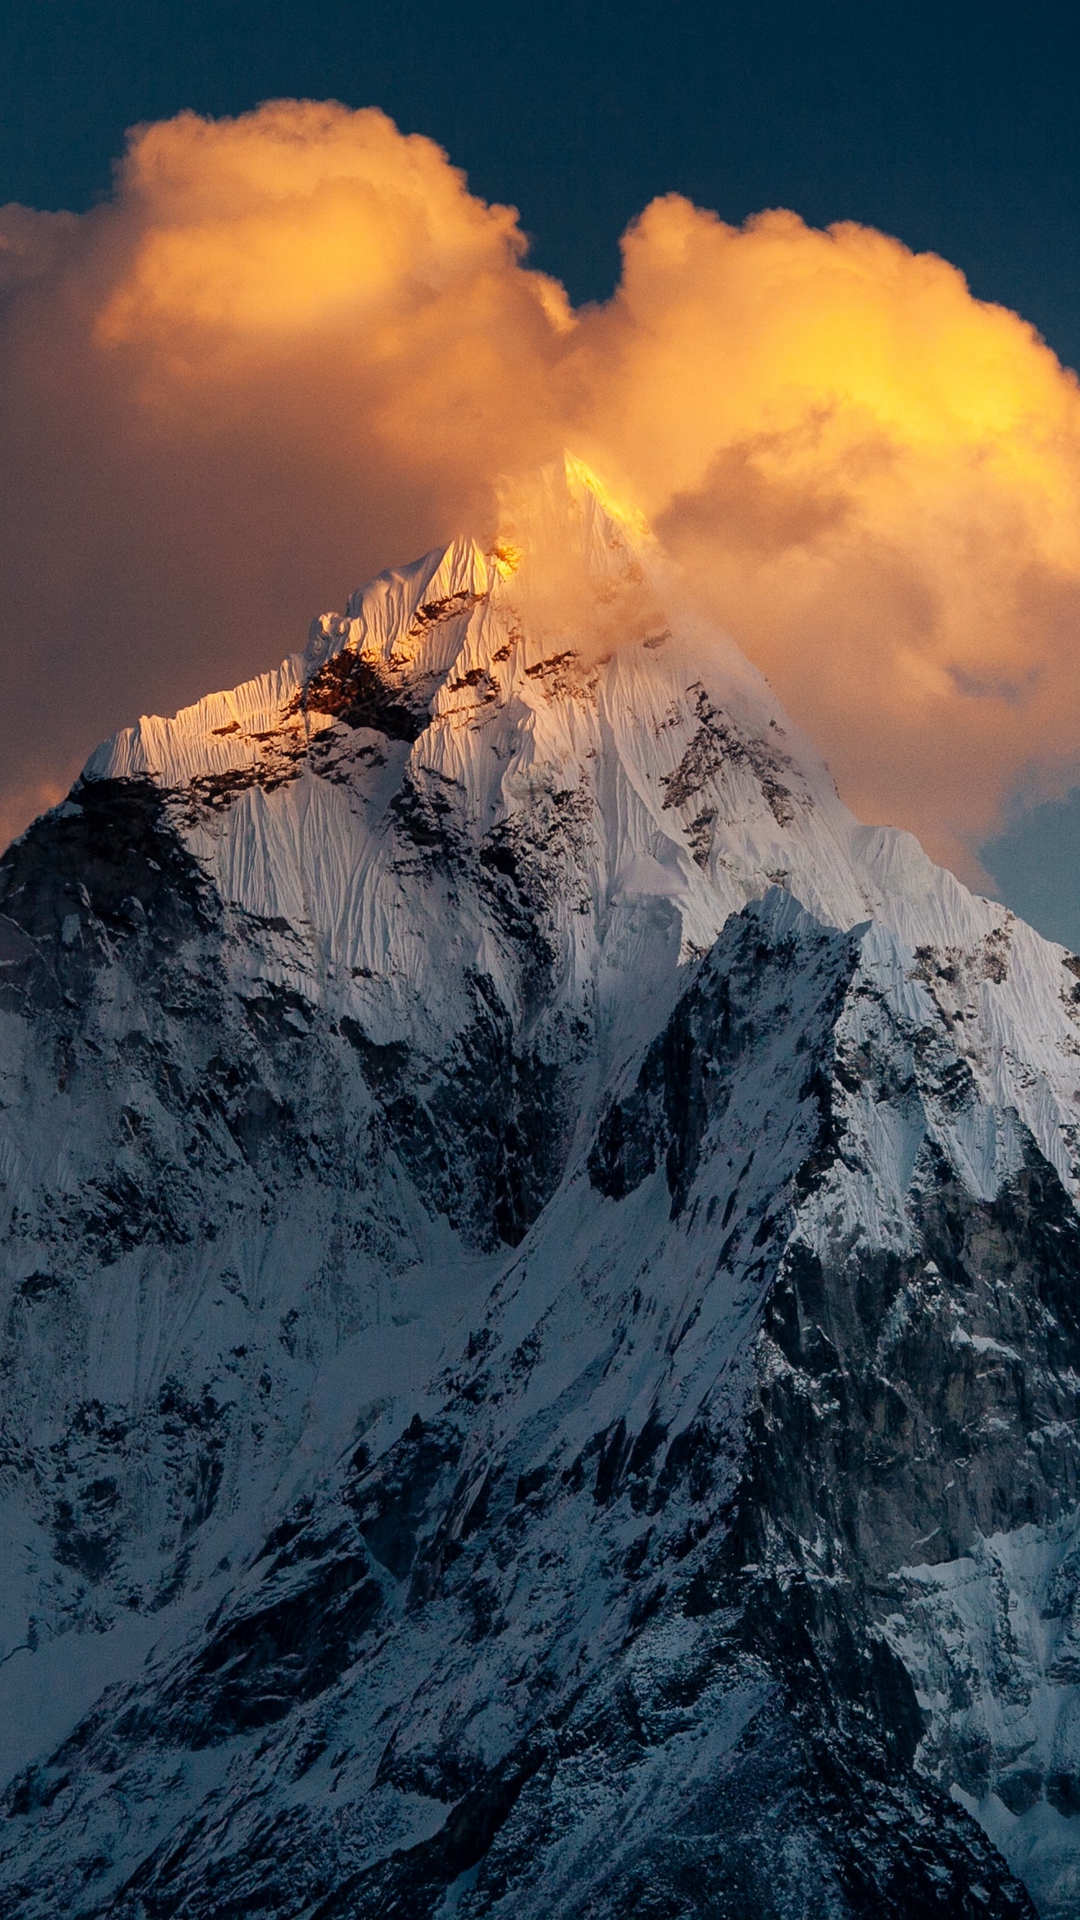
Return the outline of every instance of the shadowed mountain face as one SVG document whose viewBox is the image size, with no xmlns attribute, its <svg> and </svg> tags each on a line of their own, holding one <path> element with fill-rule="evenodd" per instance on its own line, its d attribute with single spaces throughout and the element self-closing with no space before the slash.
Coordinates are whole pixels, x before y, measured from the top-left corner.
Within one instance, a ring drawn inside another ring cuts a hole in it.
<svg viewBox="0 0 1080 1920">
<path fill-rule="evenodd" d="M 545 478 L 518 570 L 463 543 L 364 588 L 276 673 L 108 742 L 64 806 L 39 821 L 0 861 L 0 1157 L 5 1217 L 0 1718 L 7 1785 L 0 1822 L 0 1915 L 349 1917 L 703 1917 L 1072 1915 L 1080 1902 L 1080 1224 L 1076 1211 L 1080 1022 L 1072 958 L 932 866 L 908 837 L 859 827 L 747 663 L 685 616 L 651 549 L 573 467 Z"/>
</svg>

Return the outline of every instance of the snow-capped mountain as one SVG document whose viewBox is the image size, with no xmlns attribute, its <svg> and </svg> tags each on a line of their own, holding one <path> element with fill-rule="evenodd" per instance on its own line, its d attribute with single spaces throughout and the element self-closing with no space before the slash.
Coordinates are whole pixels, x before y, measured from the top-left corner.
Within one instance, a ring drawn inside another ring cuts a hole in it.
<svg viewBox="0 0 1080 1920">
<path fill-rule="evenodd" d="M 0 1913 L 13 1916 L 560 1916 L 1074 1915 L 1080 1907 L 1080 962 L 931 864 L 910 835 L 858 825 L 758 674 L 696 614 L 641 525 L 572 460 L 522 493 L 493 552 L 463 541 L 370 583 L 276 671 L 166 719 L 144 719 L 97 750 L 68 801 L 34 824 L 0 861 L 0 1149 L 5 1217 L 0 1726 L 6 1771 Z"/>
</svg>

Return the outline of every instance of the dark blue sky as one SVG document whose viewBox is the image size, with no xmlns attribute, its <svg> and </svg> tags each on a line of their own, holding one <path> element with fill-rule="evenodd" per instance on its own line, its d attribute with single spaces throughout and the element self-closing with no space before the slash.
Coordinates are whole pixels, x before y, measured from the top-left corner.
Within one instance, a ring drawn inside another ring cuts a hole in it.
<svg viewBox="0 0 1080 1920">
<path fill-rule="evenodd" d="M 547 5 L 431 4 L 429 0 L 173 0 L 7 0 L 0 12 L 0 200 L 83 210 L 105 192 L 128 125 L 190 108 L 214 115 L 241 111 L 278 94 L 383 106 L 403 128 L 437 137 L 482 196 L 518 205 L 538 264 L 564 279 L 575 302 L 608 295 L 618 274 L 617 235 L 653 194 L 676 188 L 735 223 L 766 205 L 789 205 L 814 225 L 848 217 L 886 229 L 916 249 L 936 249 L 964 269 L 976 294 L 1007 303 L 1033 321 L 1068 365 L 1080 364 L 1080 6 L 876 0 L 762 0 L 739 6 L 695 0 L 550 0 Z M 1080 947 L 1080 802 L 1066 810 L 1041 808 L 1020 837 L 987 854 L 1011 901 L 1048 931 Z"/>
<path fill-rule="evenodd" d="M 127 125 L 187 108 L 232 114 L 278 94 L 382 105 L 405 130 L 428 132 L 444 144 L 480 194 L 519 205 L 539 263 L 565 279 L 575 300 L 607 294 L 617 273 L 617 234 L 653 193 L 677 188 L 735 222 L 766 205 L 788 204 L 816 225 L 847 217 L 881 226 L 914 247 L 940 250 L 967 272 L 976 293 L 1020 307 L 1071 364 L 1080 358 L 1080 9 L 1074 5 L 975 5 L 966 0 L 757 1 L 739 6 L 695 0 L 553 0 L 536 7 L 395 0 L 8 0 L 0 13 L 0 198 L 82 210 L 104 191 Z"/>
</svg>

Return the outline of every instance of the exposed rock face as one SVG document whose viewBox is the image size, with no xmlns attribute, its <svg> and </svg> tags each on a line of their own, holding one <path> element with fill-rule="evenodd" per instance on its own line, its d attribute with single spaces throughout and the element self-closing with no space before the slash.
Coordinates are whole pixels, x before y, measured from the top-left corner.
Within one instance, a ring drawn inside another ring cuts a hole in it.
<svg viewBox="0 0 1080 1920">
<path fill-rule="evenodd" d="M 655 559 L 572 470 L 547 503 L 596 592 L 556 633 L 521 574 L 463 544 L 373 584 L 274 675 L 118 737 L 95 756 L 77 790 L 0 861 L 1 1170 L 5 1183 L 3 1636 L 8 1782 L 0 1827 L 0 1914 L 515 1918 L 1074 1915 L 1080 1903 L 1080 1224 L 1075 1207 L 1079 1044 L 1071 958 L 931 866 L 907 837 L 857 827 L 757 676 L 718 640 L 687 640 Z"/>
</svg>

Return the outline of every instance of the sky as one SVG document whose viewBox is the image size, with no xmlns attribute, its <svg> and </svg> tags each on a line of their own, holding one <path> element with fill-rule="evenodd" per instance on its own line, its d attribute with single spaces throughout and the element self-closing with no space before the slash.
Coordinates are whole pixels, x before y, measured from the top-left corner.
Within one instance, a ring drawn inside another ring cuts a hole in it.
<svg viewBox="0 0 1080 1920">
<path fill-rule="evenodd" d="M 1 811 L 9 830 L 66 784 L 100 732 L 266 666 L 363 575 L 487 513 L 497 473 L 547 453 L 561 436 L 634 495 L 697 585 L 827 751 L 845 796 L 866 816 L 912 826 L 938 856 L 1080 948 L 1080 691 L 1078 653 L 1080 424 L 1066 368 L 1080 364 L 1080 16 L 1072 6 L 703 4 L 391 5 L 235 0 L 10 0 L 0 15 L 0 203 L 75 214 L 72 222 L 8 215 L 0 287 L 0 429 L 8 449 L 0 508 L 0 650 L 9 692 L 0 720 Z M 237 117 L 274 98 L 380 108 L 395 123 L 294 112 L 215 134 L 174 116 Z M 743 229 L 748 218 L 779 207 L 800 221 Z M 430 150 L 401 141 L 414 132 L 438 143 L 469 188 Z M 170 125 L 137 141 L 117 182 L 128 128 Z"/>
</svg>

